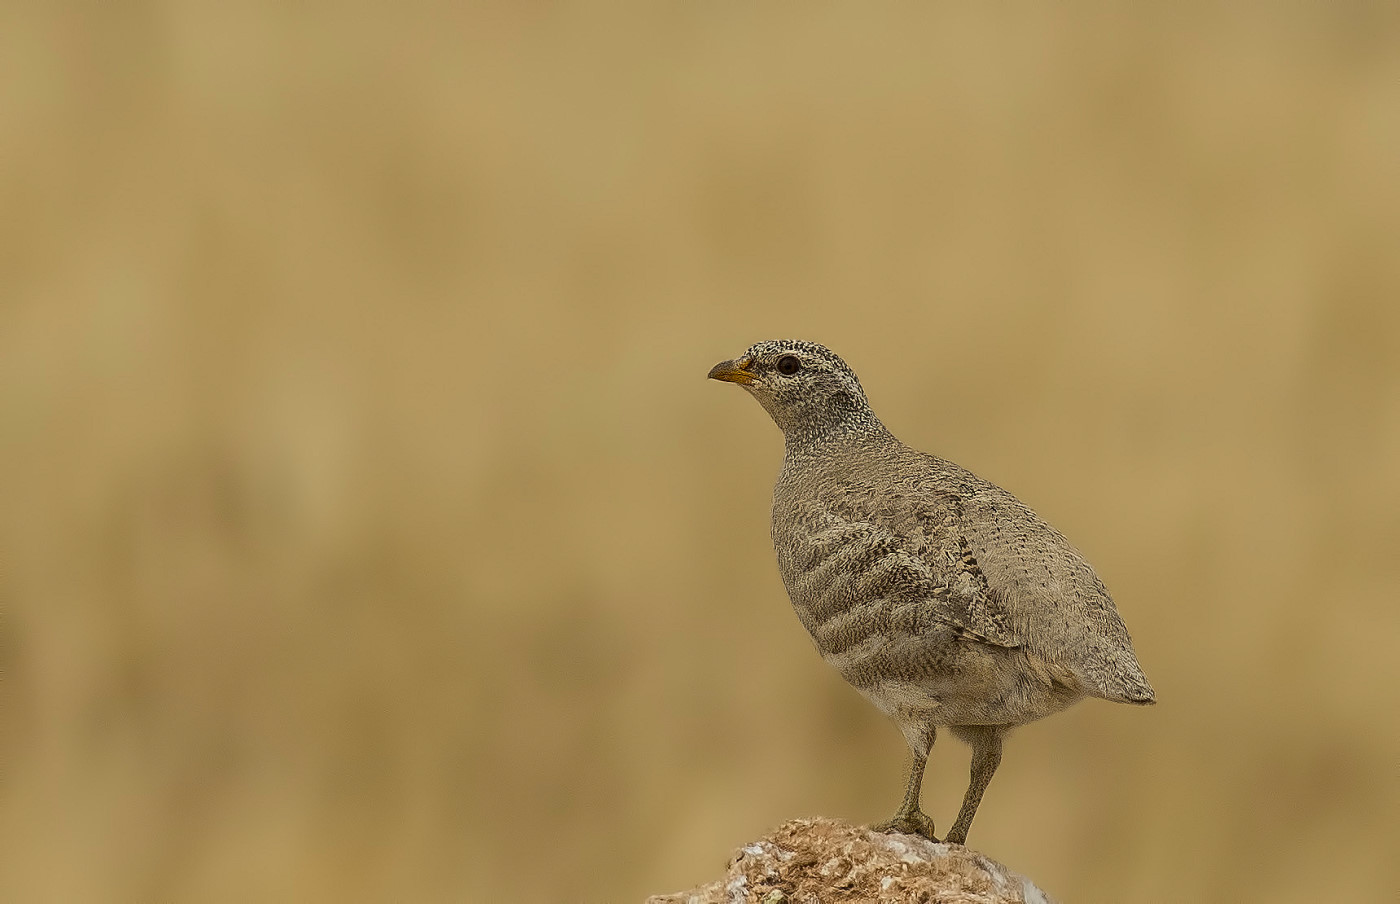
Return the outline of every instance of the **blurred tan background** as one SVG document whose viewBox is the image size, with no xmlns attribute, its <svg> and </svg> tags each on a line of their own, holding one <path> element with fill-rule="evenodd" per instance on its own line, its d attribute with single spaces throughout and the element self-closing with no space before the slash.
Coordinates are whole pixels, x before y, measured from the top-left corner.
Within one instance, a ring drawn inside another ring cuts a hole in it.
<svg viewBox="0 0 1400 904">
<path fill-rule="evenodd" d="M 717 876 L 732 847 L 796 815 L 883 820 L 900 798 L 906 752 L 900 734 L 819 661 L 785 600 L 767 540 L 767 502 L 782 443 L 759 405 L 704 373 L 761 337 L 815 338 L 846 356 L 894 432 L 1009 487 L 1073 537 L 1113 588 L 1161 703 L 1145 711 L 1093 701 L 1015 734 L 971 840 L 1069 902 L 1385 900 L 1400 882 L 1400 607 L 1400 7 L 1378 3 L 1056 11 L 1026 6 L 591 5 L 227 4 L 7 4 L 0 13 L 0 422 L 3 440 L 3 760 L 0 896 L 9 901 L 629 901 Z M 949 737 L 935 749 L 924 800 L 945 829 L 964 788 L 969 752 Z"/>
</svg>

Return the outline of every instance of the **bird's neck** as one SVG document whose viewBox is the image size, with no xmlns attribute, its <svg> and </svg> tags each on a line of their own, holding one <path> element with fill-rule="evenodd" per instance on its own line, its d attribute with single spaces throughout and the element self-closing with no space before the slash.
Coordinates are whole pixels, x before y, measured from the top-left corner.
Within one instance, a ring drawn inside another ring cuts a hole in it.
<svg viewBox="0 0 1400 904">
<path fill-rule="evenodd" d="M 805 422 L 785 429 L 785 467 L 796 466 L 809 459 L 828 456 L 845 448 L 866 447 L 872 444 L 897 443 L 898 441 L 868 407 L 839 420 Z"/>
</svg>

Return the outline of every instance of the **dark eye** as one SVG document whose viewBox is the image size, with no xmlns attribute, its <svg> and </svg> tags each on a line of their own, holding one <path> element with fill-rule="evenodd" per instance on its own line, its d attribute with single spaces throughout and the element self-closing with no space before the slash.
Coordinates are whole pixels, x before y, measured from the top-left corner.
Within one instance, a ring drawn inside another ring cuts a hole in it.
<svg viewBox="0 0 1400 904">
<path fill-rule="evenodd" d="M 787 355 L 778 359 L 776 363 L 776 367 L 779 372 L 784 375 L 791 375 L 796 373 L 801 367 L 800 361 L 795 356 Z"/>
</svg>

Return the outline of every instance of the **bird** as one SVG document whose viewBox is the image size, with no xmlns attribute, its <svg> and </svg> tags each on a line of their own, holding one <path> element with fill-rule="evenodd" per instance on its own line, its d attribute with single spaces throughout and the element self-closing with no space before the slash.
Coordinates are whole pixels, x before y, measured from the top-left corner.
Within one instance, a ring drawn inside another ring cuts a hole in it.
<svg viewBox="0 0 1400 904">
<path fill-rule="evenodd" d="M 771 534 L 780 574 L 796 613 L 824 660 L 897 725 L 914 755 L 903 799 L 892 819 L 871 828 L 936 838 L 933 820 L 920 808 L 923 773 L 940 726 L 972 747 L 969 786 L 945 841 L 964 845 L 974 816 L 1002 757 L 1003 740 L 1010 730 L 1063 710 L 1088 696 L 1137 706 L 1155 703 L 1154 691 L 1137 660 L 1129 634 L 1105 585 L 1081 553 L 1060 533 L 1014 495 L 958 465 L 898 441 L 873 412 L 857 375 L 835 352 L 815 342 L 767 339 L 710 369 L 708 378 L 740 385 L 759 402 L 784 434 L 785 455 L 772 499 Z"/>
</svg>

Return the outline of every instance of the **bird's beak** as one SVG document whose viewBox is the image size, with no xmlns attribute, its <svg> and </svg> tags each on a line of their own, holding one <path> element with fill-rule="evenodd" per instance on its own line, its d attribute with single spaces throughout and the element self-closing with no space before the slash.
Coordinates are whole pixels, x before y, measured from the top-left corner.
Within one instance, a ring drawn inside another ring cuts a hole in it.
<svg viewBox="0 0 1400 904">
<path fill-rule="evenodd" d="M 753 362 L 752 358 L 746 356 L 738 359 L 721 362 L 713 367 L 708 374 L 708 378 L 723 381 L 738 383 L 742 385 L 749 385 L 756 381 L 756 377 L 749 369 Z"/>
</svg>

